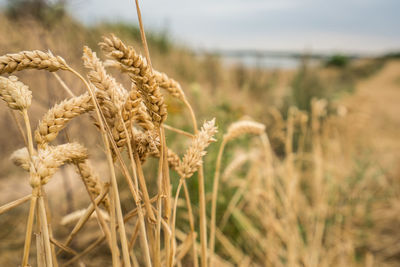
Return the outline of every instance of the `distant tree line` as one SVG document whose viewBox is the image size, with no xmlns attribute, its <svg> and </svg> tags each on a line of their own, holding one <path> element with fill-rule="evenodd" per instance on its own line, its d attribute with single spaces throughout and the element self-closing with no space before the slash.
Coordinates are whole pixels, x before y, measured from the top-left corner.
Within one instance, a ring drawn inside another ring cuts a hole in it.
<svg viewBox="0 0 400 267">
<path fill-rule="evenodd" d="M 7 0 L 5 12 L 8 17 L 16 20 L 29 17 L 30 18 L 36 19 L 47 24 L 51 23 L 55 20 L 65 15 L 67 0 L 56 0 L 52 1 L 48 0 Z"/>
</svg>

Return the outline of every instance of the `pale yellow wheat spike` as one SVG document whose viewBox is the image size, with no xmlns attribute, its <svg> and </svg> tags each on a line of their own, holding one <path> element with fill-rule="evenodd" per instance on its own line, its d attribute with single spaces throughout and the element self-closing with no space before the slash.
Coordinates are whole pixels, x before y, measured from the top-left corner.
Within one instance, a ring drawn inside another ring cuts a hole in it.
<svg viewBox="0 0 400 267">
<path fill-rule="evenodd" d="M 91 194 L 94 199 L 101 193 L 102 189 L 104 186 L 102 182 L 99 178 L 97 174 L 95 173 L 88 160 L 84 160 L 86 161 L 81 161 L 76 164 L 78 171 L 79 174 L 86 185 L 89 192 L 89 194 Z M 103 200 L 102 202 L 105 208 L 108 210 L 110 209 L 110 203 L 108 197 L 106 196 Z"/>
<path fill-rule="evenodd" d="M 86 68 L 90 69 L 88 76 L 89 81 L 96 87 L 96 96 L 107 122 L 110 127 L 113 127 L 116 116 L 117 118 L 117 113 L 121 108 L 124 103 L 127 96 L 127 92 L 125 88 L 106 72 L 104 67 L 101 61 L 97 58 L 96 54 L 89 48 L 85 46 L 83 50 L 83 58 L 84 64 Z"/>
<path fill-rule="evenodd" d="M 179 166 L 181 166 L 182 163 L 178 155 L 172 150 L 168 148 L 167 153 L 167 159 L 170 167 L 176 171 L 178 170 Z"/>
<path fill-rule="evenodd" d="M 155 125 L 158 126 L 167 118 L 167 111 L 162 94 L 160 93 L 160 89 L 151 68 L 143 57 L 137 54 L 132 47 L 128 47 L 118 38 L 113 35 L 109 38 L 103 36 L 103 41 L 99 44 L 103 51 L 105 51 L 110 58 L 112 58 L 120 63 L 122 68 L 126 70 L 133 82 L 135 82 L 151 117 Z"/>
<path fill-rule="evenodd" d="M 144 162 L 149 154 L 150 154 L 154 155 L 159 154 L 160 140 L 158 134 L 154 131 L 147 131 L 143 132 L 138 130 L 134 128 L 133 131 L 133 137 L 131 141 L 132 143 L 132 147 L 136 147 L 136 151 L 142 163 L 143 162 Z"/>
<path fill-rule="evenodd" d="M 173 96 L 185 102 L 186 98 L 186 97 L 184 92 L 180 84 L 175 80 L 171 78 L 166 74 L 153 69 L 153 74 L 160 88 L 166 91 Z M 123 72 L 126 72 L 126 70 L 120 63 L 113 60 L 107 60 L 103 63 L 105 67 L 111 67 L 116 68 Z"/>
<path fill-rule="evenodd" d="M 27 171 L 29 171 L 30 167 L 29 161 L 30 161 L 28 149 L 25 147 L 24 147 L 13 152 L 10 158 L 13 163 L 17 166 L 18 166 Z"/>
<path fill-rule="evenodd" d="M 175 97 L 183 101 L 185 101 L 186 98 L 184 92 L 181 87 L 179 83 L 175 80 L 169 77 L 164 73 L 153 70 L 154 75 L 156 80 L 159 85 L 159 87 L 165 90 L 170 94 Z"/>
<path fill-rule="evenodd" d="M 118 147 L 122 149 L 125 145 L 127 140 L 125 129 L 125 127 L 130 135 L 131 122 L 135 123 L 142 127 L 146 131 L 153 131 L 154 125 L 148 113 L 140 95 L 138 92 L 135 84 L 132 84 L 132 89 L 131 89 L 127 98 L 121 110 L 121 116 L 116 121 L 114 127 L 111 129 L 114 140 Z"/>
<path fill-rule="evenodd" d="M 41 178 L 42 184 L 46 184 L 54 173 L 58 170 L 59 167 L 66 163 L 77 162 L 81 162 L 87 159 L 88 156 L 87 149 L 83 146 L 77 143 L 68 143 L 63 145 L 53 146 L 49 146 L 44 149 L 39 150 L 38 155 L 38 159 L 35 163 L 37 172 Z"/>
<path fill-rule="evenodd" d="M 86 153 L 84 148 L 78 144 L 74 143 L 64 145 L 53 148 L 49 147 L 47 151 L 39 151 L 39 156 L 34 156 L 35 165 L 40 166 L 44 166 L 45 169 L 49 166 L 53 169 L 50 171 L 53 173 L 57 170 L 51 167 L 58 166 L 56 164 L 62 164 L 65 162 L 75 161 L 80 175 L 82 179 L 87 186 L 90 194 L 95 198 L 102 192 L 103 184 L 99 178 L 94 172 L 88 160 L 84 160 L 86 157 Z M 24 148 L 17 150 L 11 155 L 11 159 L 14 164 L 24 169 L 24 170 L 29 171 L 30 167 L 29 162 L 29 155 L 28 151 L 25 146 Z M 102 202 L 108 211 L 110 206 L 108 197 L 105 197 Z M 54 163 L 48 160 L 50 156 L 54 156 L 57 163 Z M 71 151 L 66 153 L 62 152 L 71 147 Z M 63 154 L 67 157 L 63 159 L 61 154 Z M 44 157 L 46 162 L 42 162 Z M 44 178 L 42 173 L 42 178 Z"/>
<path fill-rule="evenodd" d="M 68 143 L 63 145 L 53 146 L 47 146 L 46 148 L 38 150 L 38 154 L 32 156 L 33 163 L 35 167 L 35 170 L 40 177 L 43 184 L 47 183 L 53 174 L 57 171 L 59 167 L 65 163 L 69 163 L 74 162 L 78 164 L 82 163 L 88 157 L 86 148 L 81 145 L 77 143 Z M 28 151 L 26 147 L 24 147 L 15 151 L 11 156 L 11 160 L 15 165 L 19 166 L 27 171 L 33 170 L 30 167 L 30 159 Z"/>
<path fill-rule="evenodd" d="M 216 141 L 213 137 L 217 131 L 215 124 L 215 119 L 209 121 L 204 123 L 200 131 L 194 137 L 190 146 L 183 157 L 181 165 L 178 167 L 177 171 L 182 178 L 188 178 L 192 176 L 194 172 L 196 172 L 202 163 L 202 158 L 206 153 L 205 149 L 209 146 L 210 143 Z"/>
<path fill-rule="evenodd" d="M 232 123 L 229 127 L 227 132 L 224 136 L 225 141 L 229 141 L 238 137 L 244 134 L 249 134 L 260 135 L 264 133 L 265 131 L 265 125 L 257 122 L 246 120 L 242 120 L 244 121 L 240 121 Z"/>
<path fill-rule="evenodd" d="M 26 109 L 31 105 L 32 93 L 29 89 L 28 86 L 18 80 L 17 76 L 11 76 L 7 78 L 3 77 L 0 77 L 0 98 L 4 100 L 11 109 L 21 110 Z"/>
<path fill-rule="evenodd" d="M 125 121 L 127 116 L 131 118 L 133 122 L 140 126 L 143 130 L 147 131 L 151 131 L 154 129 L 154 125 L 146 107 L 136 85 L 132 83 L 132 86 L 128 96 L 124 104 L 122 111 L 123 118 Z"/>
<path fill-rule="evenodd" d="M 46 113 L 41 120 L 35 132 L 35 140 L 39 147 L 43 147 L 56 138 L 58 134 L 67 124 L 70 120 L 82 114 L 90 111 L 94 109 L 93 103 L 91 97 L 88 93 L 85 93 L 80 96 L 71 98 L 63 101 L 61 103 L 57 104 Z"/>
<path fill-rule="evenodd" d="M 46 52 L 36 50 L 32 51 L 23 51 L 18 53 L 12 54 L 7 54 L 0 57 L 0 74 L 7 73 L 11 73 L 16 71 L 20 71 L 26 69 L 41 69 L 46 70 L 51 72 L 59 70 L 68 70 L 69 68 L 67 64 L 64 59 L 59 56 L 53 56 L 50 52 Z"/>
</svg>

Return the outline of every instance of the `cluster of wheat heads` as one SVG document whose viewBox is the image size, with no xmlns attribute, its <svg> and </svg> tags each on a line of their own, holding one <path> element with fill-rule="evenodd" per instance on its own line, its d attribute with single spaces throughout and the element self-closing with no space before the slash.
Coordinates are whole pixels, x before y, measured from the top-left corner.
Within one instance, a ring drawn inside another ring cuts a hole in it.
<svg viewBox="0 0 400 267">
<path fill-rule="evenodd" d="M 13 162 L 29 173 L 29 183 L 32 188 L 31 194 L 0 207 L 0 214 L 20 205 L 30 201 L 21 266 L 29 266 L 33 231 L 36 237 L 36 258 L 39 266 L 58 266 L 60 254 L 68 258 L 66 265 L 81 261 L 84 256 L 104 241 L 108 245 L 114 266 L 173 266 L 181 263 L 184 258 L 196 267 L 200 258 L 202 266 L 208 266 L 207 225 L 203 167 L 203 158 L 217 131 L 214 119 L 207 121 L 198 130 L 195 116 L 179 83 L 160 72 L 153 70 L 146 59 L 115 36 L 103 37 L 100 47 L 108 59 L 108 66 L 115 66 L 130 78 L 131 86 L 128 90 L 107 72 L 104 64 L 89 47 L 83 47 L 83 63 L 88 71 L 85 78 L 66 63 L 64 59 L 49 52 L 35 51 L 25 51 L 0 57 L 0 92 L 0 96 L 10 109 L 18 111 L 26 124 L 22 131 L 26 146 L 14 152 L 11 157 Z M 43 115 L 32 133 L 28 109 L 32 101 L 32 93 L 27 85 L 23 84 L 16 76 L 6 76 L 27 69 L 47 70 L 51 72 L 69 71 L 84 83 L 87 92 L 64 100 L 56 104 Z M 51 213 L 46 195 L 46 185 L 63 164 L 74 164 L 91 201 L 87 208 L 70 214 L 64 221 L 77 221 L 72 231 L 65 240 L 57 240 L 53 234 Z M 81 144 L 74 142 L 59 145 L 55 145 L 57 137 L 71 120 L 86 113 L 93 114 L 93 123 L 101 134 L 107 158 L 109 173 L 104 177 L 99 177 L 90 164 L 88 150 Z M 194 130 L 193 135 L 165 124 L 167 109 L 164 100 L 164 91 L 184 102 L 190 110 Z M 69 246 L 78 235 L 93 213 L 101 230 L 99 236 L 80 253 Z M 171 129 L 181 133 L 183 138 L 190 138 L 190 144 L 182 158 L 167 146 L 164 129 Z M 158 159 L 157 186 L 157 194 L 151 197 L 147 188 L 150 179 L 144 175 L 143 166 L 149 156 Z M 122 173 L 134 204 L 134 209 L 123 214 L 116 174 L 116 165 Z M 181 189 L 183 187 L 190 231 L 186 233 L 176 228 L 177 208 Z M 197 172 L 199 181 L 199 214 L 194 216 L 186 181 Z M 176 172 L 180 178 L 176 195 L 172 196 L 172 183 L 170 179 L 170 170 Z M 197 238 L 195 218 L 199 218 L 200 238 Z M 126 229 L 128 221 L 134 225 L 133 229 Z"/>
</svg>

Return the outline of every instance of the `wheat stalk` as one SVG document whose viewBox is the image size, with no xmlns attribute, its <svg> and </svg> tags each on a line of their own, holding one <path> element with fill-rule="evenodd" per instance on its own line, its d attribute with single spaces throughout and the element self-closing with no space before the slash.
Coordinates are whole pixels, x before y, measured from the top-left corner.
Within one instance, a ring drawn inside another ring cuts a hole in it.
<svg viewBox="0 0 400 267">
<path fill-rule="evenodd" d="M 61 220 L 60 224 L 63 225 L 67 225 L 75 222 L 78 221 L 81 217 L 86 215 L 86 209 L 80 209 L 82 210 L 77 210 L 62 217 Z M 100 211 L 102 214 L 101 216 L 107 221 L 111 220 L 110 219 L 108 213 L 100 209 Z M 93 212 L 89 218 L 95 218 L 97 215 L 94 213 Z"/>
<path fill-rule="evenodd" d="M 87 187 L 89 195 L 90 194 L 92 194 L 93 198 L 95 198 L 101 194 L 102 190 L 103 187 L 104 189 L 104 185 L 101 181 L 98 176 L 93 170 L 88 160 L 84 160 L 86 161 L 81 161 L 76 163 L 77 168 L 80 175 L 83 181 Z M 109 212 L 110 208 L 110 203 L 108 197 L 106 196 L 102 201 L 103 205 Z"/>
</svg>

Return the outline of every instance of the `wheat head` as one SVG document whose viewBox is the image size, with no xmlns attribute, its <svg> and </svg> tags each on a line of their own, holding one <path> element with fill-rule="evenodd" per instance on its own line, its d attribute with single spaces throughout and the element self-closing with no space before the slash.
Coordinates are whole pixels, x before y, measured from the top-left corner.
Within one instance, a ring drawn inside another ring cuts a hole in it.
<svg viewBox="0 0 400 267">
<path fill-rule="evenodd" d="M 133 82 L 135 82 L 151 117 L 154 123 L 157 127 L 167 118 L 167 110 L 157 82 L 151 68 L 143 57 L 137 54 L 135 50 L 131 47 L 127 47 L 120 39 L 113 35 L 109 38 L 103 36 L 103 41 L 99 44 L 103 51 L 107 53 L 108 57 L 112 58 L 120 63 L 122 68 L 127 71 Z"/>
<path fill-rule="evenodd" d="M 69 68 L 67 64 L 63 58 L 59 56 L 54 56 L 49 52 L 45 52 L 37 50 L 31 51 L 23 51 L 18 53 L 12 54 L 7 54 L 0 57 L 0 74 L 7 73 L 11 73 L 16 71 L 20 71 L 26 69 L 33 69 L 46 70 L 51 72 L 59 70 L 68 70 Z"/>
<path fill-rule="evenodd" d="M 76 163 L 77 168 L 79 174 L 83 181 L 86 185 L 89 192 L 88 193 L 92 195 L 93 198 L 96 198 L 101 193 L 103 186 L 103 184 L 96 173 L 95 173 L 88 160 L 84 160 L 86 161 L 80 161 Z M 110 203 L 108 198 L 107 196 L 103 199 L 102 203 L 107 210 L 111 209 L 110 208 Z"/>
<path fill-rule="evenodd" d="M 93 110 L 94 108 L 93 103 L 91 97 L 88 93 L 85 93 L 80 96 L 71 98 L 63 101 L 52 108 L 44 115 L 35 131 L 35 140 L 39 147 L 43 147 L 56 138 L 58 134 L 66 125 L 70 120 L 82 114 Z"/>
<path fill-rule="evenodd" d="M 90 82 L 95 86 L 96 90 L 96 97 L 98 100 L 101 108 L 108 124 L 111 128 L 114 124 L 115 118 L 117 117 L 117 113 L 121 108 L 127 96 L 127 92 L 125 88 L 106 72 L 104 67 L 101 61 L 97 58 L 96 54 L 89 48 L 85 46 L 83 50 L 83 56 L 84 66 L 90 70 L 87 76 Z"/>
<path fill-rule="evenodd" d="M 217 127 L 215 125 L 215 119 L 213 119 L 204 123 L 199 133 L 195 135 L 190 146 L 183 157 L 182 161 L 180 165 L 177 169 L 177 173 L 178 172 L 182 178 L 188 178 L 192 176 L 196 172 L 203 162 L 202 163 L 202 158 L 206 153 L 205 149 L 208 147 L 211 142 L 215 142 L 214 136 L 217 131 Z"/>
<path fill-rule="evenodd" d="M 0 77 L 0 98 L 4 100 L 11 109 L 21 110 L 26 109 L 31 105 L 32 93 L 29 89 L 28 86 L 18 80 L 17 76 L 11 76 L 7 78 L 3 77 Z"/>
<path fill-rule="evenodd" d="M 265 125 L 260 123 L 248 120 L 243 120 L 241 121 L 235 122 L 230 125 L 227 132 L 224 136 L 224 138 L 226 142 L 234 139 L 239 137 L 240 136 L 245 134 L 249 134 L 260 135 L 265 132 Z"/>
</svg>

